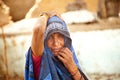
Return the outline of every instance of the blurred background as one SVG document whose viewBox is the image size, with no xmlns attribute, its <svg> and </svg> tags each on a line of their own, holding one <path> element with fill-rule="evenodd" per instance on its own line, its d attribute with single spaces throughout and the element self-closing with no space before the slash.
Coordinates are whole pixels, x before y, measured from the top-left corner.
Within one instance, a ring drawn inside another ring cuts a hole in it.
<svg viewBox="0 0 120 80">
<path fill-rule="evenodd" d="M 61 15 L 67 24 L 69 28 L 71 36 L 73 40 L 73 45 L 75 50 L 82 69 L 88 77 L 91 80 L 120 80 L 120 0 L 0 0 L 0 80 L 24 80 L 24 73 L 25 55 L 27 51 L 31 44 L 32 30 L 32 29 L 35 24 L 40 13 L 43 12 L 54 10 L 61 14 Z"/>
</svg>

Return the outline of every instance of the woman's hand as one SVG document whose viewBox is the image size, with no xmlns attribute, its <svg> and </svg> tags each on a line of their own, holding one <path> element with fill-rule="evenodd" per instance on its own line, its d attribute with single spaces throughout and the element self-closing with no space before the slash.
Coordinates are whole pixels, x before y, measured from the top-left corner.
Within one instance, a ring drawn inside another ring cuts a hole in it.
<svg viewBox="0 0 120 80">
<path fill-rule="evenodd" d="M 53 16 L 56 16 L 63 20 L 60 14 L 54 10 L 49 12 L 48 13 L 49 18 Z"/>
<path fill-rule="evenodd" d="M 63 19 L 59 13 L 54 10 L 47 12 L 42 12 L 40 15 L 40 16 L 45 15 L 49 18 L 48 19 L 53 16 L 56 16 L 63 20 Z"/>
<path fill-rule="evenodd" d="M 73 68 L 77 67 L 76 66 L 75 61 L 74 63 L 72 52 L 67 48 L 63 48 L 59 51 L 58 56 L 58 57 L 63 63 L 70 73 L 74 72 L 73 71 Z"/>
<path fill-rule="evenodd" d="M 84 80 L 83 76 L 81 75 L 73 59 L 73 56 L 71 51 L 67 48 L 63 48 L 58 52 L 60 53 L 56 56 L 60 59 L 58 60 L 61 60 L 65 66 L 71 74 L 74 80 Z"/>
</svg>

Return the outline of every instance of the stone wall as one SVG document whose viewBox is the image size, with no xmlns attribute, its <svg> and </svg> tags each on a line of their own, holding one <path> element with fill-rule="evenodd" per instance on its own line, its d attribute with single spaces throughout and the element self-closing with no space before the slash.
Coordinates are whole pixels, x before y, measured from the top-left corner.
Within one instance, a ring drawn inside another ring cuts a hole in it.
<svg viewBox="0 0 120 80">
<path fill-rule="evenodd" d="M 120 60 L 120 29 L 115 29 L 113 30 L 107 30 L 99 31 L 101 30 L 96 31 L 80 32 L 71 33 L 71 36 L 73 41 L 73 45 L 75 50 L 77 54 L 78 59 L 84 72 L 85 72 L 88 74 L 94 73 L 105 74 L 120 74 L 120 65 L 119 67 L 120 63 L 119 58 Z M 9 76 L 13 76 L 11 77 L 18 76 L 23 77 L 24 73 L 25 56 L 26 52 L 30 46 L 31 42 L 32 33 L 32 29 L 37 20 L 38 19 L 25 19 L 10 25 L 4 27 L 6 41 L 7 51 L 8 66 Z M 0 77 L 5 76 L 5 71 L 6 69 L 4 61 L 4 45 L 3 40 L 1 36 L 1 30 L 0 33 L 0 72 Z"/>
<path fill-rule="evenodd" d="M 28 20 L 24 20 L 14 23 L 13 23 L 9 25 L 7 25 L 3 27 L 4 29 L 5 40 L 6 42 L 5 41 L 6 45 L 6 55 L 7 53 L 6 57 L 7 55 L 8 73 L 9 77 L 17 77 L 15 76 L 23 77 L 24 75 L 25 56 L 28 48 L 30 47 L 31 41 L 32 28 L 37 20 L 38 19 L 30 19 Z M 5 60 L 5 52 L 4 48 L 5 44 L 4 45 L 1 29 L 0 32 L 0 46 L 1 44 L 0 49 L 0 80 L 2 77 L 3 79 L 6 74 L 6 71 L 7 69 L 5 65 L 4 58 Z"/>
</svg>

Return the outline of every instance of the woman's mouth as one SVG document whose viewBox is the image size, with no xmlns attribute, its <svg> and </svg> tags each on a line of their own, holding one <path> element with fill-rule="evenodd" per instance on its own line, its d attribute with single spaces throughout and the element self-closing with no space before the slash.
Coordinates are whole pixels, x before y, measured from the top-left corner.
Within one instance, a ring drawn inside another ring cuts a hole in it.
<svg viewBox="0 0 120 80">
<path fill-rule="evenodd" d="M 53 52 L 57 52 L 61 49 L 58 48 L 56 49 L 52 49 Z"/>
<path fill-rule="evenodd" d="M 62 49 L 60 48 L 54 48 L 52 49 L 51 49 L 54 55 L 57 56 L 59 51 Z"/>
</svg>

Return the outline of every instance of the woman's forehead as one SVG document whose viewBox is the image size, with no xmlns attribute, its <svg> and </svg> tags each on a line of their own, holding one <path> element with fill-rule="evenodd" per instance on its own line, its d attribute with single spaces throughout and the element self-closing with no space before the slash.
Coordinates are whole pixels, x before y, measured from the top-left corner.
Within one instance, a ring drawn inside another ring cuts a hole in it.
<svg viewBox="0 0 120 80">
<path fill-rule="evenodd" d="M 56 32 L 52 34 L 49 36 L 54 35 L 64 35 L 59 32 Z"/>
</svg>

